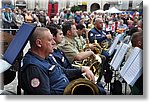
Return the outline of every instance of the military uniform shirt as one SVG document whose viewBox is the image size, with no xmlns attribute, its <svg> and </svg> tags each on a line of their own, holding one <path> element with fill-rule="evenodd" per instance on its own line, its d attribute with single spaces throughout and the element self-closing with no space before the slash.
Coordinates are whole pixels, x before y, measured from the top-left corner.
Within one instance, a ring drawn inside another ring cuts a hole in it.
<svg viewBox="0 0 150 102">
<path fill-rule="evenodd" d="M 77 48 L 76 47 L 75 41 L 67 37 L 64 37 L 63 41 L 59 44 L 58 43 L 58 48 L 63 51 L 66 56 L 68 59 L 71 64 L 73 62 L 75 57 L 79 52 Z"/>
<path fill-rule="evenodd" d="M 82 51 L 83 49 L 83 47 L 85 43 L 85 41 L 82 36 L 78 36 L 74 38 L 74 39 L 76 43 L 76 45 L 79 51 Z"/>
</svg>

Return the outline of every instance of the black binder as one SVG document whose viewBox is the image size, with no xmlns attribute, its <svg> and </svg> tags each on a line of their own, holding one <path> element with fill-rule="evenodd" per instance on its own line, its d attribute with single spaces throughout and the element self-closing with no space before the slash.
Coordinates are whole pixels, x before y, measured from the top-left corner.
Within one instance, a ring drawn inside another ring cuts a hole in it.
<svg viewBox="0 0 150 102">
<path fill-rule="evenodd" d="M 5 52 L 3 58 L 4 60 L 11 64 L 13 64 L 15 61 L 17 57 L 23 49 L 27 43 L 28 40 L 30 36 L 33 32 L 35 30 L 36 26 L 31 25 L 27 24 L 24 23 L 24 25 L 23 23 L 19 30 L 16 34 L 16 35 Z"/>
</svg>

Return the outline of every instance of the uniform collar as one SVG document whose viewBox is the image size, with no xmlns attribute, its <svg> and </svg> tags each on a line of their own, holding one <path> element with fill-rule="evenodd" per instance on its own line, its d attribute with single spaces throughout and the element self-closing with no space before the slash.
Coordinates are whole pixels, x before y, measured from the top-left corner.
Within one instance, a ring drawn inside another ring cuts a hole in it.
<svg viewBox="0 0 150 102">
<path fill-rule="evenodd" d="M 41 60 L 45 60 L 45 59 L 36 54 L 29 50 L 28 53 L 32 55 Z"/>
<path fill-rule="evenodd" d="M 74 40 L 67 37 L 65 37 L 66 41 L 72 44 L 74 44 Z"/>
<path fill-rule="evenodd" d="M 100 30 L 95 27 L 94 28 L 95 30 L 101 33 L 103 31 L 101 30 Z"/>
</svg>

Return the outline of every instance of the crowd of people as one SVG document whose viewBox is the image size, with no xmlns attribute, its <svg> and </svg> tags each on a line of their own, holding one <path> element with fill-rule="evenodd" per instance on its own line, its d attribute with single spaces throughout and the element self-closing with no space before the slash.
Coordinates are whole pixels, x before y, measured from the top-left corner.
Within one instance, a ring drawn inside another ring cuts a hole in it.
<svg viewBox="0 0 150 102">
<path fill-rule="evenodd" d="M 30 44 L 31 48 L 29 50 L 25 55 L 23 59 L 23 65 L 21 68 L 20 76 L 21 82 L 21 86 L 24 91 L 24 94 L 50 94 L 54 95 L 59 94 L 63 94 L 64 90 L 69 83 L 69 82 L 78 78 L 83 78 L 82 73 L 86 73 L 86 77 L 91 81 L 95 82 L 94 75 L 89 66 L 80 65 L 81 68 L 77 68 L 72 65 L 77 61 L 81 62 L 85 59 L 91 58 L 96 60 L 96 55 L 93 49 L 99 44 L 101 50 L 99 54 L 100 58 L 102 59 L 101 63 L 102 67 L 100 71 L 101 75 L 96 82 L 96 86 L 99 88 L 100 94 L 105 95 L 106 91 L 101 82 L 101 78 L 106 71 L 110 71 L 111 69 L 109 65 L 110 60 L 114 56 L 108 53 L 109 48 L 113 42 L 114 38 L 119 34 L 123 35 L 119 41 L 129 44 L 133 47 L 138 47 L 143 49 L 143 22 L 142 13 L 141 15 L 136 11 L 131 15 L 130 13 L 108 14 L 98 13 L 94 12 L 90 13 L 79 11 L 73 13 L 69 10 L 64 9 L 58 13 L 53 17 L 49 17 L 46 11 L 40 11 L 36 9 L 32 12 L 26 9 L 22 10 L 18 8 L 12 10 L 7 8 L 2 10 L 2 27 L 5 29 L 18 29 L 24 23 L 34 24 L 37 26 L 35 30 L 30 38 Z M 142 87 L 137 87 L 138 92 L 137 94 L 144 94 L 140 91 Z M 84 45 L 88 46 L 88 50 L 84 50 Z M 140 36 L 140 39 L 134 40 L 138 38 L 134 36 Z M 15 32 L 11 33 L 15 36 Z M 142 80 L 139 82 L 143 84 Z M 130 94 L 134 94 L 136 93 L 132 93 Z"/>
<path fill-rule="evenodd" d="M 33 23 L 39 26 L 45 27 L 47 25 L 52 23 L 57 24 L 61 26 L 65 21 L 73 21 L 75 24 L 76 25 L 80 23 L 84 25 L 86 29 L 87 28 L 90 29 L 94 26 L 93 22 L 95 19 L 95 18 L 99 17 L 104 19 L 103 27 L 103 31 L 104 30 L 115 32 L 118 28 L 125 28 L 123 29 L 131 28 L 134 26 L 136 26 L 140 28 L 142 27 L 142 14 L 138 14 L 140 13 L 136 11 L 131 15 L 130 13 L 125 12 L 118 14 L 114 14 L 110 15 L 106 13 L 88 12 L 77 11 L 74 13 L 69 10 L 64 9 L 62 10 L 54 16 L 49 17 L 47 14 L 48 14 L 46 10 L 39 10 L 35 8 L 34 11 L 27 10 L 26 8 L 22 9 L 19 9 L 17 6 L 15 9 L 7 8 L 5 8 L 1 10 L 2 20 L 2 27 L 7 29 L 12 28 L 12 29 L 16 29 L 20 27 L 22 23 Z"/>
</svg>

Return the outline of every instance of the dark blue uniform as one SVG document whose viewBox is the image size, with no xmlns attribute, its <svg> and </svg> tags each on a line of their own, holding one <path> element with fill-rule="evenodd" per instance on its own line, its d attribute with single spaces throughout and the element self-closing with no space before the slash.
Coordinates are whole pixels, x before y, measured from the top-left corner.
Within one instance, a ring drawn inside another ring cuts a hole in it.
<svg viewBox="0 0 150 102">
<path fill-rule="evenodd" d="M 89 41 L 90 43 L 94 43 L 94 40 L 97 40 L 98 43 L 104 42 L 109 40 L 107 39 L 105 31 L 101 30 L 97 30 L 95 27 L 91 29 L 88 34 Z M 103 55 L 107 58 L 109 58 L 110 57 L 108 52 L 104 50 L 102 51 L 102 55 Z"/>
<path fill-rule="evenodd" d="M 48 58 L 50 63 L 55 64 L 59 64 L 57 65 L 61 66 L 62 69 L 65 73 L 67 77 L 70 81 L 75 79 L 83 77 L 81 74 L 82 74 L 81 69 L 82 68 L 78 68 L 72 67 L 72 66 L 69 62 L 64 53 L 59 49 L 54 49 L 54 52 L 48 57 L 50 58 Z"/>
<path fill-rule="evenodd" d="M 68 71 L 62 70 L 63 68 L 59 67 L 61 66 L 55 63 L 50 63 L 50 58 L 46 59 L 43 59 L 36 55 L 31 52 L 28 52 L 24 58 L 23 63 L 24 64 L 22 68 L 21 69 L 21 86 L 25 93 L 26 94 L 59 94 L 63 94 L 63 92 L 65 88 L 69 83 L 69 81 L 67 77 L 66 76 L 65 72 L 67 72 Z M 69 74 L 69 70 L 67 75 L 72 74 L 74 76 L 78 74 L 82 75 L 81 74 L 81 71 L 70 71 L 70 73 Z"/>
<path fill-rule="evenodd" d="M 37 95 L 55 95 L 59 95 L 63 94 L 64 90 L 69 83 L 68 77 L 69 78 L 76 77 L 81 75 L 82 74 L 81 69 L 66 69 L 56 62 L 55 61 L 53 56 L 49 56 L 47 59 L 43 59 L 37 55 L 29 51 L 25 56 L 23 60 L 23 66 L 21 69 L 20 78 L 21 86 L 24 91 L 24 94 Z M 102 86 L 99 87 L 99 88 L 102 93 L 102 94 L 106 94 Z"/>
<path fill-rule="evenodd" d="M 52 54 L 55 58 L 57 62 L 58 63 L 62 66 L 67 69 L 72 69 L 73 68 L 69 61 L 65 55 L 61 50 L 57 48 L 58 49 L 54 49 L 54 52 Z"/>
<path fill-rule="evenodd" d="M 101 42 L 106 40 L 107 41 L 106 33 L 102 30 L 97 30 L 96 28 L 92 28 L 89 32 L 88 35 L 89 41 L 90 43 L 94 43 L 94 40 L 97 40 L 98 43 L 102 43 Z"/>
</svg>

